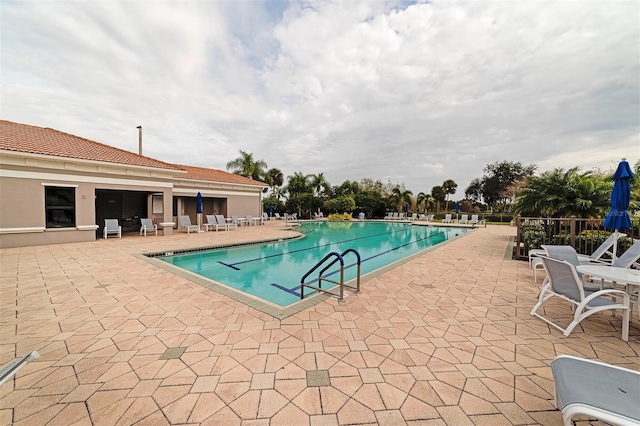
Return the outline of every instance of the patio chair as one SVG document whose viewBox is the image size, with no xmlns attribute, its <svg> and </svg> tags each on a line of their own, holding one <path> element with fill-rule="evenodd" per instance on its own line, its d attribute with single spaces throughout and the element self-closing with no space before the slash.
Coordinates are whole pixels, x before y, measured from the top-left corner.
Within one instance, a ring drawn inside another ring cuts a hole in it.
<svg viewBox="0 0 640 426">
<path fill-rule="evenodd" d="M 410 219 L 410 220 L 414 221 L 418 220 L 418 214 L 416 213 L 412 213 L 412 215 Z"/>
<path fill-rule="evenodd" d="M 147 231 L 154 231 L 156 236 L 157 236 L 158 229 L 156 224 L 154 224 L 150 218 L 140 218 L 141 222 L 140 235 L 148 236 L 147 235 Z"/>
<path fill-rule="evenodd" d="M 467 224 L 469 222 L 468 215 L 469 214 L 462 214 L 459 221 L 460 224 Z"/>
<path fill-rule="evenodd" d="M 197 225 L 192 225 L 190 219 L 191 218 L 187 215 L 179 216 L 181 227 L 186 230 L 188 234 L 191 232 L 199 232 L 200 230 L 199 226 Z"/>
<path fill-rule="evenodd" d="M 427 215 L 426 220 L 430 222 L 433 222 L 435 218 L 435 215 L 433 214 L 429 214 L 431 215 Z"/>
<path fill-rule="evenodd" d="M 452 221 L 452 214 L 445 214 L 445 216 L 442 221 L 442 223 L 451 223 Z"/>
<path fill-rule="evenodd" d="M 37 351 L 33 351 L 22 358 L 11 363 L 0 370 L 0 385 L 4 384 L 8 380 L 20 369 L 26 365 L 27 363 L 36 359 L 39 357 L 39 353 Z"/>
<path fill-rule="evenodd" d="M 281 220 L 282 218 L 278 212 L 275 212 L 274 215 L 275 220 Z"/>
<path fill-rule="evenodd" d="M 608 424 L 623 425 L 640 425 L 640 372 L 601 362 L 568 355 L 559 355 L 551 362 L 551 368 L 554 381 L 556 406 L 563 414 L 565 426 L 573 425 L 573 417 L 577 415 L 584 415 L 596 418 Z"/>
<path fill-rule="evenodd" d="M 578 254 L 578 258 L 580 262 L 584 264 L 596 262 L 599 263 L 612 263 L 613 257 L 612 247 L 617 243 L 616 234 L 613 233 L 590 255 Z M 603 255 L 608 255 L 610 259 L 603 259 Z M 624 234 L 618 234 L 618 239 L 626 235 Z"/>
<path fill-rule="evenodd" d="M 229 230 L 232 228 L 237 230 L 237 224 L 232 221 L 228 222 L 227 221 L 223 215 L 215 215 L 216 220 L 218 224 L 226 226 L 226 229 Z"/>
<path fill-rule="evenodd" d="M 563 260 L 571 264 L 572 266 L 576 267 L 581 264 L 577 253 L 573 247 L 568 245 L 542 245 L 541 247 L 544 252 L 541 256 L 547 255 L 552 258 Z M 588 291 L 597 291 L 606 288 L 613 288 L 608 285 L 604 285 L 604 281 L 599 284 L 595 284 L 584 281 L 582 273 L 576 271 L 577 275 L 582 282 L 584 289 Z M 534 267 L 534 276 L 535 274 L 535 270 L 542 262 L 540 258 L 534 259 L 533 263 L 537 263 Z M 548 280 L 548 275 L 543 284 Z"/>
<path fill-rule="evenodd" d="M 607 288 L 595 291 L 589 291 L 585 289 L 574 265 L 564 260 L 552 258 L 547 256 L 540 255 L 547 275 L 546 282 L 539 294 L 539 300 L 533 308 L 530 314 L 539 318 L 563 332 L 564 336 L 568 336 L 580 322 L 593 314 L 608 309 L 623 309 L 622 330 L 622 339 L 628 342 L 630 306 L 630 297 L 625 291 Z M 571 303 L 574 308 L 573 320 L 565 329 L 538 313 L 538 309 L 548 300 L 556 296 Z M 611 296 L 617 300 L 610 300 L 601 296 Z M 617 302 L 618 298 L 622 299 L 621 303 Z"/>
<path fill-rule="evenodd" d="M 210 228 L 214 228 L 217 232 L 221 227 L 225 230 L 227 229 L 226 224 L 226 223 L 222 226 L 219 224 L 214 215 L 205 215 L 206 221 L 208 221 L 201 226 L 203 226 L 205 231 L 209 231 Z"/>
<path fill-rule="evenodd" d="M 105 239 L 107 239 L 109 235 L 114 235 L 114 234 L 118 236 L 118 238 L 121 238 L 121 227 L 118 223 L 118 219 L 105 219 L 105 225 L 103 231 L 104 240 Z"/>
<path fill-rule="evenodd" d="M 636 267 L 640 269 L 640 265 L 639 261 L 640 259 L 640 240 L 638 240 L 613 262 L 611 266 L 613 267 L 630 268 L 635 265 Z"/>
<path fill-rule="evenodd" d="M 479 217 L 480 216 L 476 214 L 472 214 L 471 218 L 469 222 L 470 224 L 475 225 L 482 221 L 482 222 L 486 222 L 485 221 L 484 219 L 480 220 Z"/>
<path fill-rule="evenodd" d="M 242 226 L 245 221 L 246 223 L 246 219 L 240 218 L 236 215 L 232 215 L 231 218 L 232 218 L 231 223 L 235 224 L 236 226 L 237 227 Z"/>
</svg>

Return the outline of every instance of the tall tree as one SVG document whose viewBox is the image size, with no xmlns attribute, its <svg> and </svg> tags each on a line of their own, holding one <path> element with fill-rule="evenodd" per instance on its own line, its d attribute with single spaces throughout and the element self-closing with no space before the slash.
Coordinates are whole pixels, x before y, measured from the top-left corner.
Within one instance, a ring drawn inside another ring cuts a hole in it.
<svg viewBox="0 0 640 426">
<path fill-rule="evenodd" d="M 315 195 L 319 197 L 327 196 L 331 191 L 331 186 L 329 182 L 325 179 L 324 173 L 320 172 L 322 173 L 308 175 L 309 182 L 314 191 Z"/>
<path fill-rule="evenodd" d="M 421 206 L 422 207 L 424 211 L 428 210 L 433 201 L 433 199 L 431 195 L 423 192 L 421 192 L 417 195 L 416 199 L 416 203 L 419 210 Z"/>
<path fill-rule="evenodd" d="M 435 186 L 432 188 L 431 195 L 432 197 L 436 203 L 436 211 L 439 211 L 440 209 L 441 202 L 444 202 L 446 196 L 446 192 L 444 190 L 442 186 Z"/>
<path fill-rule="evenodd" d="M 267 165 L 263 160 L 256 160 L 253 158 L 253 154 L 240 150 L 240 156 L 237 158 L 228 162 L 226 166 L 227 170 L 232 171 L 232 173 L 253 179 L 262 181 L 264 180 L 265 172 Z"/>
<path fill-rule="evenodd" d="M 482 200 L 483 186 L 481 179 L 476 178 L 471 181 L 469 185 L 465 190 L 465 197 L 476 202 L 480 202 Z"/>
<path fill-rule="evenodd" d="M 352 181 L 346 180 L 339 186 L 334 186 L 332 190 L 333 190 L 333 196 L 335 197 L 344 196 L 348 196 L 353 197 L 360 192 L 360 186 L 357 181 Z"/>
<path fill-rule="evenodd" d="M 519 162 L 502 161 L 487 165 L 484 170 L 485 174 L 482 180 L 482 195 L 484 200 L 492 209 L 498 204 L 502 205 L 503 210 L 508 203 L 512 200 L 515 195 L 514 190 L 518 187 L 517 183 L 533 175 L 537 167 L 536 165 L 529 165 L 525 166 Z"/>
<path fill-rule="evenodd" d="M 299 196 L 305 194 L 313 194 L 313 189 L 309 181 L 309 178 L 301 172 L 296 172 L 292 175 L 288 176 L 287 190 L 290 198 Z"/>
<path fill-rule="evenodd" d="M 283 185 L 284 181 L 284 177 L 283 173 L 280 169 L 272 168 L 266 171 L 265 178 L 265 182 L 270 186 L 273 192 L 275 187 L 279 187 Z"/>
<path fill-rule="evenodd" d="M 412 191 L 408 190 L 404 190 L 403 188 L 399 187 L 395 187 L 392 191 L 390 198 L 396 207 L 401 211 L 401 204 L 408 203 L 411 207 L 412 199 Z"/>
<path fill-rule="evenodd" d="M 446 195 L 446 203 L 445 210 L 448 210 L 448 207 L 449 195 L 455 194 L 457 190 L 458 184 L 453 181 L 453 180 L 450 179 L 443 182 L 442 187 Z"/>
</svg>

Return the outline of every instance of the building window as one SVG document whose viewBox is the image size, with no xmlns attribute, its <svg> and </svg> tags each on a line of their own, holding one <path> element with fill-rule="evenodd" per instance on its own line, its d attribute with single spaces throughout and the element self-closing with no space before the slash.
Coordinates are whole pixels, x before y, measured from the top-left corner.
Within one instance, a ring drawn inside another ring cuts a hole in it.
<svg viewBox="0 0 640 426">
<path fill-rule="evenodd" d="M 76 218 L 75 217 L 75 187 L 45 187 L 46 228 L 58 228 L 75 227 Z"/>
</svg>

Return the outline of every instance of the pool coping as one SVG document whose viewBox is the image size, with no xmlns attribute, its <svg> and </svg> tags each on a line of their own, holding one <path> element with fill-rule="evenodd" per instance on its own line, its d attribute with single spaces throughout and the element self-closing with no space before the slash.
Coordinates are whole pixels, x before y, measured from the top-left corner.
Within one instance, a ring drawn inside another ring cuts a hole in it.
<svg viewBox="0 0 640 426">
<path fill-rule="evenodd" d="M 133 253 L 133 256 L 187 280 L 216 292 L 273 317 L 282 320 L 298 313 L 308 308 L 331 298 L 338 298 L 337 294 L 327 293 L 321 293 L 311 294 L 300 301 L 284 307 L 249 294 L 214 280 L 210 279 L 163 261 L 158 258 L 176 254 L 183 254 L 234 247 L 255 245 L 286 241 L 304 238 L 304 233 L 291 237 L 249 241 L 240 243 L 206 246 L 189 249 L 165 250 L 161 252 L 145 253 Z M 467 230 L 464 234 L 456 235 L 436 245 L 405 257 L 368 273 L 361 275 L 360 280 L 361 285 L 366 282 L 434 250 L 435 250 L 479 228 L 464 228 Z M 345 299 L 351 295 L 357 294 L 355 290 L 356 278 L 345 282 Z M 337 299 L 338 303 L 343 302 Z"/>
</svg>

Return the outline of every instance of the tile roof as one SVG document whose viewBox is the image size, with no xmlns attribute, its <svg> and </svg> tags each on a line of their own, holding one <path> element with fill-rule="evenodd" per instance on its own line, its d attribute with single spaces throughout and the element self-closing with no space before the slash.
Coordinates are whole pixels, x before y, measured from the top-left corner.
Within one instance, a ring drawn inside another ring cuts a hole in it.
<svg viewBox="0 0 640 426">
<path fill-rule="evenodd" d="M 175 165 L 178 167 L 187 171 L 187 174 L 181 174 L 175 177 L 182 179 L 189 179 L 222 182 L 249 185 L 262 186 L 267 187 L 268 185 L 262 182 L 231 173 L 220 170 L 198 167 L 182 165 Z"/>
<path fill-rule="evenodd" d="M 154 168 L 179 170 L 178 166 L 140 155 L 73 135 L 49 128 L 45 128 L 17 123 L 4 120 L 0 120 L 0 149 L 4 150 L 86 160 Z"/>
</svg>

